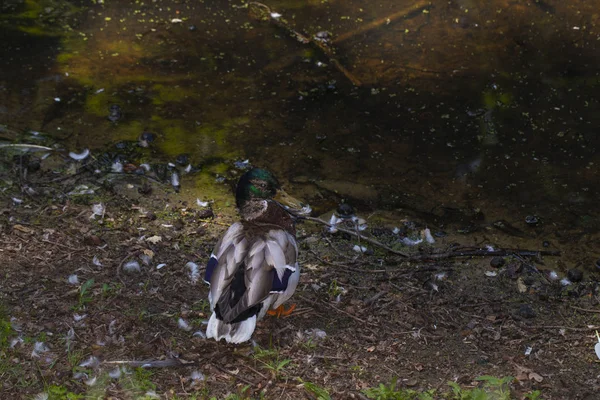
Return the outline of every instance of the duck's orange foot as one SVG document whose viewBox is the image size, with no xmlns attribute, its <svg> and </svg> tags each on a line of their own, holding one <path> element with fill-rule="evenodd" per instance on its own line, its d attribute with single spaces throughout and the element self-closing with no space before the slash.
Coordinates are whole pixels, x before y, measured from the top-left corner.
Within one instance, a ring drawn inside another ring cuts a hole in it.
<svg viewBox="0 0 600 400">
<path fill-rule="evenodd" d="M 270 310 L 267 311 L 267 314 L 273 316 L 277 316 L 278 318 L 282 316 L 287 316 L 291 314 L 295 309 L 296 308 L 296 304 L 292 304 L 288 310 L 285 310 L 285 307 L 282 305 L 278 306 L 276 309 Z"/>
</svg>

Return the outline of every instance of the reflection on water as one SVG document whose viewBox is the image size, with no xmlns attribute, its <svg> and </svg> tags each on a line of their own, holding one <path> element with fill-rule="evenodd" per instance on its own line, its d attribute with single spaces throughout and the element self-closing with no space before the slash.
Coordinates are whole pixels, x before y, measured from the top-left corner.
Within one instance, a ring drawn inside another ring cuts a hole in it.
<svg viewBox="0 0 600 400">
<path fill-rule="evenodd" d="M 488 221 L 503 219 L 523 227 L 526 215 L 539 215 L 545 223 L 540 235 L 570 230 L 593 233 L 599 229 L 597 176 L 600 108 L 597 97 L 599 57 L 598 1 L 488 1 L 460 0 L 448 2 L 383 1 L 265 1 L 286 25 L 314 42 L 301 43 L 273 21 L 253 20 L 241 1 L 108 1 L 12 0 L 1 6 L 0 28 L 5 39 L 0 49 L 0 122 L 16 130 L 31 129 L 48 133 L 72 148 L 97 148 L 122 140 L 135 140 L 144 130 L 157 133 L 155 159 L 170 160 L 185 152 L 205 167 L 202 177 L 186 184 L 193 190 L 206 191 L 217 174 L 225 175 L 236 160 L 250 159 L 253 164 L 270 167 L 302 193 L 320 211 L 347 197 L 364 208 L 408 208 L 437 224 L 447 224 L 453 215 L 483 214 Z M 114 122 L 107 119 L 111 105 L 119 105 L 122 115 Z M 362 83 L 355 87 L 342 69 Z M 324 53 L 314 41 L 328 47 Z"/>
</svg>

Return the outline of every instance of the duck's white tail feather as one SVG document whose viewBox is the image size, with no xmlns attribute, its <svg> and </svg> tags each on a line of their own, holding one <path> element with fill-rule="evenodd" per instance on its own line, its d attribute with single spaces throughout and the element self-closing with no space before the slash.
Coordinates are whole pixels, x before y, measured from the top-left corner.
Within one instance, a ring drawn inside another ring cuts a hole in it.
<svg viewBox="0 0 600 400">
<path fill-rule="evenodd" d="M 257 319 L 255 315 L 250 318 L 241 322 L 232 324 L 228 324 L 216 318 L 216 314 L 214 311 L 209 320 L 206 332 L 207 338 L 213 338 L 218 341 L 224 339 L 229 343 L 241 343 L 250 340 L 251 337 L 255 329 Z"/>
</svg>

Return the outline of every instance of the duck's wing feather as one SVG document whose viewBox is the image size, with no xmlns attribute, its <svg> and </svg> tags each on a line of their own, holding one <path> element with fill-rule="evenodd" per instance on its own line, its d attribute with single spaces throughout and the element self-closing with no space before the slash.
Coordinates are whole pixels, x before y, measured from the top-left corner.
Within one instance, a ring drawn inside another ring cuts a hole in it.
<svg viewBox="0 0 600 400">
<path fill-rule="evenodd" d="M 270 229 L 259 234 L 253 229 L 249 232 L 244 232 L 243 225 L 238 233 L 229 235 L 230 231 L 226 233 L 220 244 L 215 247 L 213 264 L 215 264 L 209 280 L 211 284 L 211 305 L 217 309 L 218 315 L 224 322 L 231 323 L 240 321 L 258 314 L 263 306 L 263 302 L 274 293 L 281 293 L 286 290 L 291 274 L 296 271 L 297 259 L 297 252 L 294 236 L 280 229 Z M 207 276 L 208 272 L 211 261 L 207 267 Z M 227 245 L 226 238 L 231 244 Z"/>
</svg>

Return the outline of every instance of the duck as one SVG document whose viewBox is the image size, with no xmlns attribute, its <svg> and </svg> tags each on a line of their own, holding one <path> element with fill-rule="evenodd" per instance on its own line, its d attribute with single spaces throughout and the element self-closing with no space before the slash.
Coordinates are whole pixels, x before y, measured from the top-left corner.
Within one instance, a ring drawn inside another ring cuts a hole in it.
<svg viewBox="0 0 600 400">
<path fill-rule="evenodd" d="M 253 168 L 243 174 L 238 181 L 235 195 L 236 203 L 241 219 L 230 226 L 215 246 L 206 266 L 204 280 L 209 286 L 208 298 L 212 314 L 208 322 L 206 333 L 207 338 L 238 344 L 250 340 L 256 328 L 256 324 L 267 314 L 288 315 L 295 306 L 286 311 L 283 305 L 295 293 L 300 277 L 300 266 L 298 262 L 298 246 L 295 235 L 295 224 L 297 217 L 294 212 L 301 203 L 283 191 L 278 181 L 270 171 L 260 168 Z"/>
</svg>

